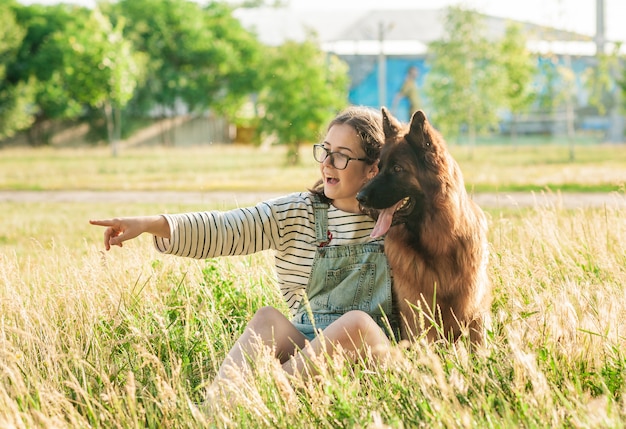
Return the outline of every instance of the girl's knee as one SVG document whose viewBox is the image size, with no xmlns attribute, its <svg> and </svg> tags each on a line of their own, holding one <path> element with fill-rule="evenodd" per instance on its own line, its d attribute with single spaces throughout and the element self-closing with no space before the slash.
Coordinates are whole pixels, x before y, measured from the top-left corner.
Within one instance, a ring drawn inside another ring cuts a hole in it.
<svg viewBox="0 0 626 429">
<path fill-rule="evenodd" d="M 346 312 L 336 323 L 337 323 L 330 334 L 335 336 L 330 339 L 339 343 L 347 350 L 352 349 L 361 350 L 363 346 L 376 347 L 383 347 L 388 345 L 388 340 L 384 332 L 375 321 L 368 313 L 358 310 Z"/>
<path fill-rule="evenodd" d="M 341 319 L 345 319 L 344 322 L 347 329 L 352 332 L 360 332 L 364 333 L 373 328 L 378 328 L 378 326 L 372 317 L 367 313 L 363 311 L 359 310 L 351 310 L 343 315 Z"/>
<path fill-rule="evenodd" d="M 285 318 L 281 312 L 275 308 L 270 306 L 266 306 L 258 309 L 252 318 L 249 324 L 258 325 L 272 325 L 276 323 L 276 321 L 281 320 Z"/>
</svg>

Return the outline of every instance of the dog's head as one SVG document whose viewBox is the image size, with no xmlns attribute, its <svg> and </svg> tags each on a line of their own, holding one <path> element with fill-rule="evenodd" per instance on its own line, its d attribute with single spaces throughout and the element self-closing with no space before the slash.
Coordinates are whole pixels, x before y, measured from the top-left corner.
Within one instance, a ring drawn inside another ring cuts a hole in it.
<svg viewBox="0 0 626 429">
<path fill-rule="evenodd" d="M 363 187 L 357 195 L 357 199 L 365 211 L 371 214 L 378 221 L 371 237 L 379 237 L 385 234 L 393 224 L 405 223 L 409 217 L 419 217 L 424 215 L 424 202 L 425 196 L 423 188 L 429 184 L 420 182 L 426 179 L 425 175 L 419 172 L 419 168 L 428 168 L 425 158 L 428 148 L 432 143 L 433 136 L 436 132 L 429 124 L 423 111 L 415 112 L 409 125 L 404 126 L 383 107 L 382 111 L 385 142 L 382 148 L 378 175 Z"/>
</svg>

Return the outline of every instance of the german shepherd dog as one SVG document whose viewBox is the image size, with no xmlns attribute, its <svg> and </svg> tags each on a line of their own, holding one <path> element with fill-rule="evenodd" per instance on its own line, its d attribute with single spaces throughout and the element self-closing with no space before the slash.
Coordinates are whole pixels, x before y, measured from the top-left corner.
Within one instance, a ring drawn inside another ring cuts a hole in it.
<svg viewBox="0 0 626 429">
<path fill-rule="evenodd" d="M 379 163 L 379 174 L 362 188 L 357 197 L 362 207 L 378 220 L 371 237 L 379 237 L 385 234 L 385 251 L 394 277 L 393 284 L 394 298 L 399 311 L 401 338 L 412 341 L 423 336 L 432 341 L 444 338 L 454 341 L 464 334 L 469 334 L 471 343 L 478 344 L 483 342 L 487 324 L 490 320 L 491 290 L 487 274 L 488 245 L 486 236 L 487 222 L 484 213 L 468 196 L 460 168 L 449 152 L 440 133 L 432 127 L 421 110 L 414 113 L 408 126 L 402 124 L 383 107 L 382 111 L 385 140 Z"/>
</svg>

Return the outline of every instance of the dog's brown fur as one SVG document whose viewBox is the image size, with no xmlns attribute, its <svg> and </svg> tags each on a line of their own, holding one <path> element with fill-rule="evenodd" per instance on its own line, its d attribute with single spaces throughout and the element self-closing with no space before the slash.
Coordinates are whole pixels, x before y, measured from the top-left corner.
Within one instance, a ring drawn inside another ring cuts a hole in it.
<svg viewBox="0 0 626 429">
<path fill-rule="evenodd" d="M 382 235 L 388 230 L 385 240 L 385 249 L 394 277 L 393 289 L 399 311 L 402 338 L 411 340 L 424 335 L 430 340 L 442 338 L 456 340 L 464 331 L 469 332 L 471 343 L 481 343 L 484 339 L 486 325 L 490 319 L 491 290 L 487 274 L 487 224 L 484 212 L 468 197 L 460 168 L 447 149 L 444 139 L 430 124 L 421 110 L 414 114 L 409 125 L 403 126 L 383 107 L 383 123 L 386 141 L 382 150 L 378 175 L 363 188 L 357 197 L 364 209 L 374 209 L 380 226 L 375 228 L 373 235 Z M 424 311 L 421 316 L 415 311 L 418 306 Z"/>
</svg>

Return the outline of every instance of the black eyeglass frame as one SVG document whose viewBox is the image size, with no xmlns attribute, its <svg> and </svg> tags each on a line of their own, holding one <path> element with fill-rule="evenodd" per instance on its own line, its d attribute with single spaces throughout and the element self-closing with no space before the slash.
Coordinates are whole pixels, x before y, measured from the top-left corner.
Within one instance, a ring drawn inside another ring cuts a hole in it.
<svg viewBox="0 0 626 429">
<path fill-rule="evenodd" d="M 330 156 L 330 164 L 335 168 L 339 170 L 343 170 L 347 168 L 349 161 L 368 161 L 368 158 L 357 158 L 351 157 L 343 153 L 339 152 L 332 152 L 326 148 L 323 144 L 314 144 L 313 147 L 313 154 L 314 158 L 317 162 L 322 163 Z M 337 157 L 340 159 L 345 159 L 345 165 L 341 168 L 334 164 Z M 322 150 L 325 154 L 323 156 L 321 151 L 318 151 L 318 148 Z M 318 160 L 318 154 L 322 158 Z"/>
</svg>

